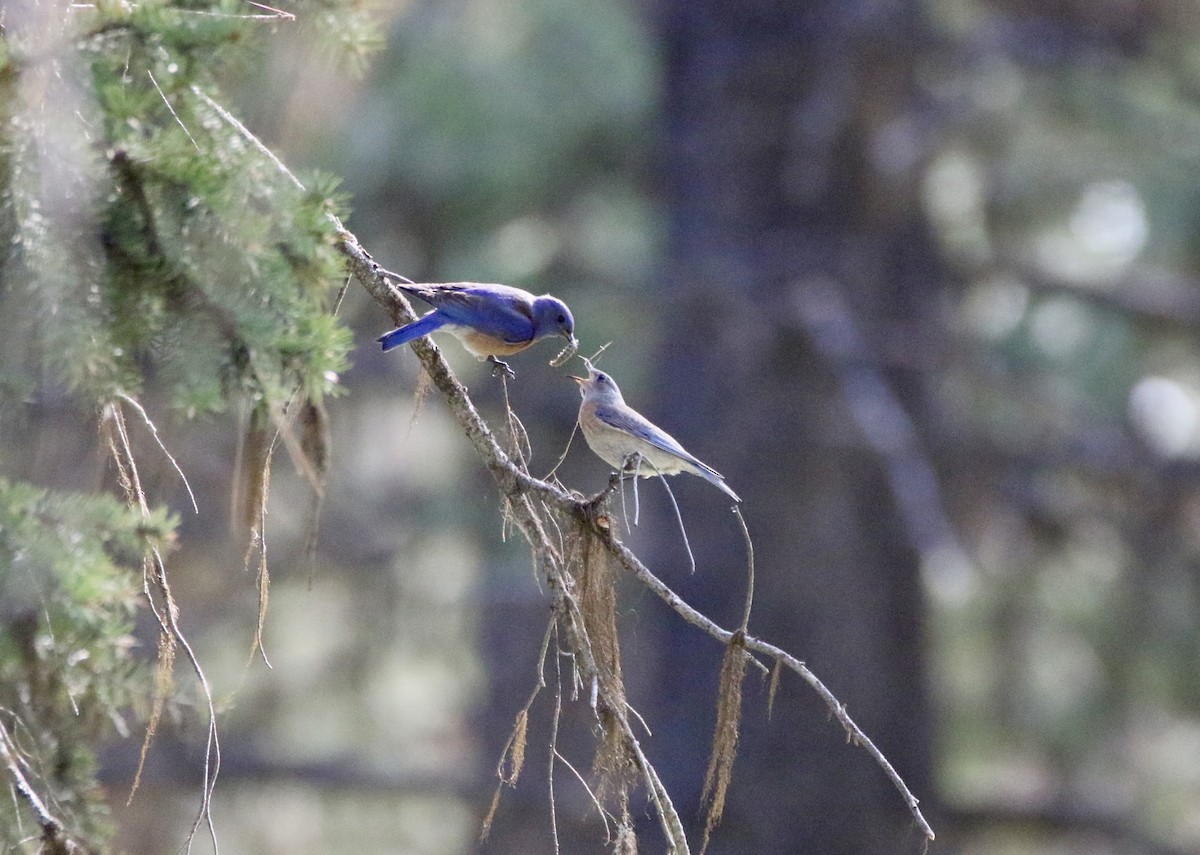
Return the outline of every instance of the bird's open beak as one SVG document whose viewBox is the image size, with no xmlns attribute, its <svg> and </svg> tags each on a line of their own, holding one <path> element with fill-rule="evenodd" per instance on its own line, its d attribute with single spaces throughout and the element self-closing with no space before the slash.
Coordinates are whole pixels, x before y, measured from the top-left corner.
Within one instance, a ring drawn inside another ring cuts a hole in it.
<svg viewBox="0 0 1200 855">
<path fill-rule="evenodd" d="M 580 384 L 584 383 L 586 378 L 582 378 L 574 375 L 568 375 L 570 379 L 575 381 Z"/>
</svg>

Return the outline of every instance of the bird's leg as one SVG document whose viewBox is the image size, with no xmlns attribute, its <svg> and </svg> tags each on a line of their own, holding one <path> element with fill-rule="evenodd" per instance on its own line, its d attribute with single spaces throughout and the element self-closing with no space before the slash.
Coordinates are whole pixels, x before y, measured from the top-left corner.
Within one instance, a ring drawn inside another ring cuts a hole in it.
<svg viewBox="0 0 1200 855">
<path fill-rule="evenodd" d="M 492 373 L 493 377 L 506 376 L 511 379 L 515 379 L 515 374 L 510 367 L 507 362 L 498 359 L 493 355 L 489 355 L 485 360 L 493 365 Z"/>
<path fill-rule="evenodd" d="M 609 496 L 620 487 L 623 481 L 630 478 L 634 479 L 635 504 L 637 500 L 636 485 L 636 479 L 640 471 L 640 467 L 645 458 L 638 452 L 632 452 L 623 460 L 622 465 L 618 470 L 611 473 L 606 487 L 595 495 L 577 504 L 578 509 L 595 523 L 603 516 L 602 507 Z M 623 508 L 624 506 L 624 491 L 621 495 Z M 609 523 L 605 522 L 602 527 L 607 529 Z M 635 526 L 636 524 L 636 506 L 635 508 Z"/>
</svg>

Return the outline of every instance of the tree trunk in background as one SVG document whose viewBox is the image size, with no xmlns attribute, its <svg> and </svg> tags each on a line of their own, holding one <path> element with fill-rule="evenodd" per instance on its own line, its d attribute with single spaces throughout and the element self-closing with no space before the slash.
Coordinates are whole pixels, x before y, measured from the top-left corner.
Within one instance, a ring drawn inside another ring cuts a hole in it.
<svg viewBox="0 0 1200 855">
<path fill-rule="evenodd" d="M 671 230 L 663 279 L 664 333 L 652 406 L 642 407 L 739 489 L 756 548 L 758 583 L 751 632 L 788 648 L 823 678 L 927 807 L 932 803 L 931 730 L 923 656 L 919 556 L 898 513 L 882 463 L 868 448 L 841 395 L 837 367 L 813 348 L 799 309 L 806 288 L 818 282 L 839 292 L 871 349 L 902 331 L 910 353 L 934 343 L 933 311 L 942 277 L 935 248 L 920 215 L 916 186 L 920 143 L 912 74 L 918 24 L 910 6 L 861 2 L 667 0 L 658 19 L 665 51 L 664 168 Z M 864 751 L 849 744 L 811 690 L 787 674 L 768 721 L 765 688 L 752 668 L 747 681 L 742 740 L 723 822 L 709 853 L 893 853 L 922 848 L 900 796 Z M 671 615 L 662 616 L 656 667 L 661 695 L 643 706 L 660 726 L 650 744 L 685 817 L 703 827 L 697 809 L 712 726 L 719 651 Z M 743 542 L 725 504 L 696 478 L 696 489 L 675 478 L 699 567 L 694 577 L 673 573 L 682 547 L 672 524 L 660 526 L 650 557 L 682 595 L 728 627 L 738 624 L 745 582 Z M 893 367 L 885 375 L 911 415 L 920 407 L 916 375 Z"/>
</svg>

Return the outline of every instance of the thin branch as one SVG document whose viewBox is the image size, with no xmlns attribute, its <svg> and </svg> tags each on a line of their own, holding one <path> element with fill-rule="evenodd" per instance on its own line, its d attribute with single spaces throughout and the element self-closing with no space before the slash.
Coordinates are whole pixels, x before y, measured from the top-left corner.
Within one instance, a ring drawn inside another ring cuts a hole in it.
<svg viewBox="0 0 1200 855">
<path fill-rule="evenodd" d="M 140 403 L 133 397 L 123 392 L 118 392 L 117 396 L 135 409 L 141 417 L 151 434 L 154 440 L 180 478 L 187 492 L 195 513 L 199 513 L 198 504 L 190 484 L 182 469 L 175 458 L 166 447 L 159 434 L 156 426 Z"/>
<path fill-rule="evenodd" d="M 41 840 L 44 847 L 40 850 L 48 855 L 75 855 L 86 850 L 70 838 L 65 829 L 63 822 L 53 815 L 25 776 L 15 745 L 4 722 L 0 718 L 0 756 L 16 791 L 33 812 L 42 831 Z"/>
<path fill-rule="evenodd" d="M 853 720 L 842 703 L 805 664 L 783 649 L 747 634 L 744 639 L 745 648 L 776 660 L 801 677 L 818 695 L 843 727 L 850 742 L 865 749 L 884 771 L 900 793 L 918 826 L 928 841 L 934 840 L 936 835 L 919 809 L 919 801 L 884 755 Z M 724 644 L 728 644 L 734 633 L 721 627 L 681 598 L 656 576 L 623 544 L 606 534 L 608 544 L 618 561 L 686 621 Z"/>
<path fill-rule="evenodd" d="M 546 481 L 550 481 L 565 460 L 569 452 L 574 439 L 579 430 L 578 420 L 573 424 L 571 433 L 562 452 L 552 468 L 543 476 L 542 480 Z"/>
<path fill-rule="evenodd" d="M 550 821 L 553 846 L 555 855 L 560 852 L 554 784 L 555 761 L 559 754 L 557 746 L 559 728 L 561 717 L 563 693 L 561 675 L 561 656 L 555 655 L 556 677 L 554 703 L 549 740 L 548 765 L 547 775 L 548 799 L 550 810 Z M 557 628 L 557 621 L 551 624 Z M 566 765 L 574 771 L 568 762 Z"/>
<path fill-rule="evenodd" d="M 656 770 L 650 763 L 638 742 L 631 737 L 630 747 L 634 752 L 639 765 L 647 779 L 652 800 L 658 808 L 657 812 L 664 835 L 670 845 L 669 855 L 686 855 L 690 853 L 682 823 L 669 795 Z M 629 724 L 622 716 L 627 729 Z"/>
<path fill-rule="evenodd" d="M 584 777 L 568 759 L 555 748 L 553 752 L 554 757 L 571 771 L 584 789 L 601 817 L 605 830 L 606 841 L 613 839 L 609 820 L 612 814 L 604 808 L 600 800 Z M 561 697 L 556 699 L 556 716 L 560 710 L 561 702 Z"/>
<path fill-rule="evenodd" d="M 731 509 L 737 517 L 743 534 L 747 552 L 747 589 L 742 620 L 739 627 L 744 636 L 748 631 L 749 621 L 753 603 L 755 587 L 755 567 L 753 542 L 739 506 L 735 503 Z"/>
<path fill-rule="evenodd" d="M 831 367 L 841 387 L 842 396 L 864 440 L 881 461 L 900 516 L 912 545 L 924 556 L 941 553 L 956 556 L 965 566 L 971 563 L 945 508 L 938 476 L 922 444 L 917 428 L 873 357 L 873 353 L 847 303 L 835 285 L 822 279 L 800 283 L 800 318 L 811 341 Z"/>
<path fill-rule="evenodd" d="M 1046 271 L 1035 265 L 1017 260 L 1003 259 L 999 269 L 1012 269 L 1019 282 L 1040 293 L 1065 294 L 1106 310 L 1143 319 L 1152 323 L 1165 322 L 1187 328 L 1200 327 L 1200 283 L 1194 278 L 1167 269 L 1144 265 L 1136 265 L 1114 277 L 1109 288 L 1096 288 L 1093 283 L 1083 284 Z"/>
<path fill-rule="evenodd" d="M 683 825 L 658 774 L 642 750 L 631 727 L 624 699 L 616 698 L 597 668 L 572 588 L 573 583 L 547 533 L 543 518 L 535 509 L 533 498 L 582 523 L 616 560 L 686 620 L 726 646 L 734 635 L 693 608 L 656 577 L 612 532 L 611 521 L 601 508 L 618 481 L 611 479 L 608 488 L 589 500 L 582 500 L 553 483 L 534 478 L 512 462 L 470 400 L 467 391 L 450 370 L 437 347 L 423 337 L 410 345 L 472 447 L 493 477 L 512 514 L 514 522 L 530 545 L 534 560 L 549 587 L 567 647 L 574 657 L 582 685 L 597 685 L 598 704 L 605 708 L 620 731 L 646 784 L 672 855 L 683 855 L 689 851 Z M 934 840 L 934 832 L 921 814 L 918 801 L 886 758 L 847 713 L 844 706 L 803 663 L 784 650 L 746 634 L 744 648 L 783 663 L 813 688 L 842 725 L 851 741 L 863 747 L 892 780 L 927 840 Z M 339 248 L 347 258 L 350 271 L 367 292 L 383 306 L 398 326 L 417 319 L 403 295 L 390 283 L 380 267 L 360 245 L 356 237 L 338 223 Z"/>
<path fill-rule="evenodd" d="M 666 475 L 658 471 L 658 477 L 662 483 L 673 507 L 683 543 L 689 559 L 690 569 L 690 573 L 694 575 L 696 571 L 696 560 L 691 547 L 684 523 L 681 511 L 671 488 L 666 479 Z"/>
<path fill-rule="evenodd" d="M 481 824 L 479 840 L 486 840 L 499 805 L 503 786 L 516 786 L 524 761 L 525 744 L 529 712 L 537 697 L 547 684 L 545 678 L 545 662 L 551 639 L 555 635 L 557 627 L 557 618 L 552 616 L 548 623 L 538 655 L 537 680 L 528 699 L 517 715 L 514 726 L 501 752 L 496 769 L 497 784 L 493 794 L 491 805 Z M 504 770 L 507 761 L 509 770 Z"/>
<path fill-rule="evenodd" d="M 211 811 L 211 802 L 220 767 L 220 746 L 216 723 L 217 716 L 211 688 L 202 666 L 178 623 L 178 611 L 166 573 L 165 561 L 158 547 L 152 545 L 144 562 L 144 576 L 143 587 L 167 645 L 165 656 L 173 657 L 172 647 L 176 645 L 184 650 L 188 662 L 200 685 L 207 706 L 208 720 L 201 804 L 186 843 L 186 851 L 190 852 L 195 835 L 202 824 L 206 826 L 215 851 L 218 846 Z M 101 421 L 108 434 L 107 438 L 127 500 L 145 518 L 150 518 L 150 510 L 141 483 L 126 427 L 124 414 L 119 403 L 114 401 L 102 407 Z M 143 747 L 142 760 L 153 736 L 153 717 Z M 161 700 L 159 686 L 156 690 L 156 703 Z"/>
<path fill-rule="evenodd" d="M 502 374 L 500 380 L 502 388 L 505 416 L 508 431 L 512 444 L 512 454 L 523 471 L 528 472 L 528 464 L 532 457 L 532 448 L 527 431 L 511 404 L 508 387 L 508 377 Z"/>
<path fill-rule="evenodd" d="M 197 85 L 193 85 L 190 90 L 202 100 L 245 139 L 250 143 L 302 192 L 306 189 L 302 183 L 273 152 L 252 133 L 240 121 L 221 105 L 209 96 Z"/>
</svg>

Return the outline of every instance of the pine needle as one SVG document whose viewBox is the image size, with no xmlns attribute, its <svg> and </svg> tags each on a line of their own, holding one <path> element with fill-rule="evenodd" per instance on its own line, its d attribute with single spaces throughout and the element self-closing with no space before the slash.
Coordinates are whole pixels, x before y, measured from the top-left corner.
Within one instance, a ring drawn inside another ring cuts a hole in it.
<svg viewBox="0 0 1200 855">
<path fill-rule="evenodd" d="M 782 663 L 777 658 L 771 672 L 768 691 L 767 710 L 768 720 L 771 717 L 776 696 L 779 687 L 782 668 Z"/>
<path fill-rule="evenodd" d="M 185 124 L 179 116 L 159 85 L 152 72 L 147 68 L 148 76 L 170 113 L 197 151 L 203 153 Z"/>
</svg>

